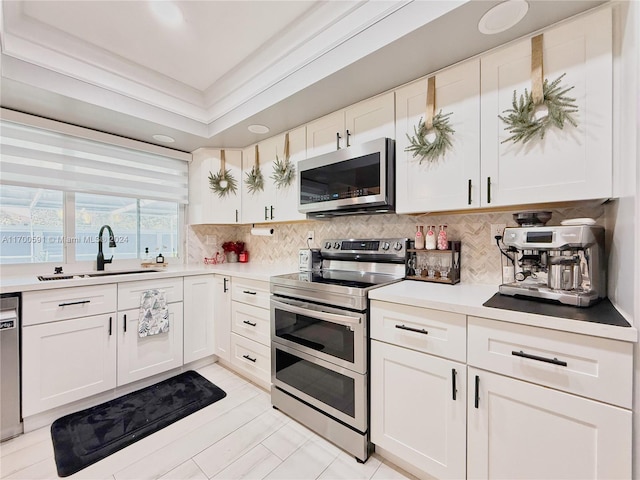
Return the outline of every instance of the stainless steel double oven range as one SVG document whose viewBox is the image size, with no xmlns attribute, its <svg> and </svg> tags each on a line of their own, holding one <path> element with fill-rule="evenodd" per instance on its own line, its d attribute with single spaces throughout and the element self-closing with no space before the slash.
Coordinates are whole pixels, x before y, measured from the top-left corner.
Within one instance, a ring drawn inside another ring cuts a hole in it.
<svg viewBox="0 0 640 480">
<path fill-rule="evenodd" d="M 272 405 L 364 462 L 370 454 L 369 429 L 369 318 L 368 291 L 398 281 L 404 277 L 408 239 L 404 238 L 368 239 L 326 240 L 321 250 L 322 269 L 272 277 L 271 282 L 271 397 Z"/>
</svg>

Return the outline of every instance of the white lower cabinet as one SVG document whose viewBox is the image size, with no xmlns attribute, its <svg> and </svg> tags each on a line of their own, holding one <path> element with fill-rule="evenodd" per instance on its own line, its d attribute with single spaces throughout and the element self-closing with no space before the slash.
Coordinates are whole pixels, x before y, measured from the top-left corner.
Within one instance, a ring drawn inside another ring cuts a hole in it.
<svg viewBox="0 0 640 480">
<path fill-rule="evenodd" d="M 534 479 L 596 479 L 631 478 L 632 447 L 631 440 L 632 416 L 631 411 L 526 382 L 469 367 L 468 376 L 468 478 L 481 479 L 497 478 L 502 479 L 530 478 Z"/>
<path fill-rule="evenodd" d="M 462 323 L 461 314 L 374 300 L 371 304 L 371 441 L 394 457 L 401 465 L 421 477 L 487 479 L 595 479 L 632 478 L 632 415 L 633 343 L 470 316 Z M 459 350 L 466 344 L 466 355 Z"/>
<path fill-rule="evenodd" d="M 111 313 L 28 326 L 22 329 L 22 416 L 26 417 L 114 388 L 116 384 L 116 315 Z"/>
<path fill-rule="evenodd" d="M 422 471 L 438 478 L 465 478 L 466 432 L 466 365 L 394 345 L 372 340 L 371 345 L 371 439 L 374 444 L 405 460 Z"/>
<path fill-rule="evenodd" d="M 183 355 L 185 364 L 201 359 L 214 353 L 215 347 L 214 317 L 215 301 L 215 281 L 213 273 L 208 275 L 197 275 L 184 278 L 184 293 L 183 297 L 184 317 L 184 350 Z"/>
<path fill-rule="evenodd" d="M 168 304 L 169 314 L 169 332 L 139 338 L 138 329 L 139 308 L 118 313 L 118 327 L 117 382 L 119 386 L 157 374 L 183 365 L 183 302 Z"/>
<path fill-rule="evenodd" d="M 215 279 L 214 302 L 214 331 L 215 344 L 214 353 L 221 359 L 228 362 L 230 361 L 230 343 L 231 321 L 231 285 L 232 279 L 228 276 L 216 274 Z"/>
<path fill-rule="evenodd" d="M 239 372 L 266 389 L 270 389 L 270 360 L 271 356 L 270 343 L 270 313 L 269 282 L 242 278 L 233 278 L 231 309 L 230 365 Z"/>
</svg>

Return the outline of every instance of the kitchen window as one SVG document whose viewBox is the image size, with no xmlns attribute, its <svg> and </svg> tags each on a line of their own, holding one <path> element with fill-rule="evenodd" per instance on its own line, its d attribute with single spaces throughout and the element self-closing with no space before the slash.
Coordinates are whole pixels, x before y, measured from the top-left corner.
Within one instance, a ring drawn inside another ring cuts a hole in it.
<svg viewBox="0 0 640 480">
<path fill-rule="evenodd" d="M 63 239 L 64 229 L 63 207 L 64 203 L 63 192 L 36 188 L 2 185 L 0 189 L 0 264 L 36 263 L 45 262 L 63 262 L 63 243 L 59 240 Z"/>
<path fill-rule="evenodd" d="M 83 129 L 45 120 L 40 121 L 46 128 L 3 120 L 0 124 L 0 184 L 0 264 L 53 262 L 64 263 L 95 261 L 98 249 L 98 233 L 102 225 L 111 225 L 117 246 L 112 252 L 105 234 L 103 244 L 105 258 L 115 254 L 115 259 L 134 259 L 144 257 L 146 247 L 152 257 L 161 253 L 166 257 L 177 257 L 179 253 L 179 239 L 184 221 L 184 207 L 188 198 L 188 155 Z M 65 133 L 71 129 L 78 130 L 78 136 Z"/>
</svg>

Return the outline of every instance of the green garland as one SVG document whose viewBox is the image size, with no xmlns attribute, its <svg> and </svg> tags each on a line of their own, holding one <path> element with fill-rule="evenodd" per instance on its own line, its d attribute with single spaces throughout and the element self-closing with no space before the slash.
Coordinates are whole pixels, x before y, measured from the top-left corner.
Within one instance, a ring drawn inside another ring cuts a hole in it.
<svg viewBox="0 0 640 480">
<path fill-rule="evenodd" d="M 246 173 L 245 185 L 247 185 L 247 189 L 250 193 L 254 194 L 264 190 L 264 179 L 260 167 L 256 165 L 254 165 L 251 170 L 251 171 Z"/>
<path fill-rule="evenodd" d="M 281 161 L 276 154 L 276 159 L 273 166 L 273 174 L 271 177 L 274 181 L 275 184 L 278 189 L 289 186 L 293 181 L 295 177 L 295 167 L 288 157 Z"/>
<path fill-rule="evenodd" d="M 433 117 L 433 126 L 431 130 L 427 129 L 422 117 L 420 120 L 417 127 L 414 126 L 414 136 L 410 138 L 407 133 L 406 135 L 411 145 L 405 148 L 405 152 L 412 152 L 414 158 L 420 155 L 420 165 L 425 158 L 430 162 L 436 161 L 440 156 L 444 156 L 448 148 L 452 147 L 451 135 L 456 131 L 449 125 L 449 118 L 452 114 L 452 111 L 444 115 L 441 111 Z M 433 141 L 429 142 L 426 137 L 431 131 L 436 135 Z"/>
<path fill-rule="evenodd" d="M 221 198 L 232 193 L 236 195 L 237 187 L 237 182 L 231 173 L 229 169 L 221 169 L 218 173 L 214 174 L 210 172 L 208 177 L 211 190 L 212 190 Z"/>
<path fill-rule="evenodd" d="M 497 116 L 508 126 L 504 129 L 511 135 L 500 143 L 511 142 L 516 143 L 521 142 L 525 144 L 538 135 L 542 140 L 548 127 L 554 126 L 563 129 L 565 121 L 576 127 L 577 123 L 572 114 L 579 112 L 574 98 L 567 97 L 566 93 L 573 89 L 573 86 L 566 88 L 560 86 L 561 79 L 566 75 L 564 73 L 550 84 L 546 78 L 543 84 L 543 104 L 548 110 L 548 114 L 536 119 L 535 112 L 537 107 L 534 103 L 531 93 L 525 88 L 524 94 L 520 95 L 518 101 L 515 89 L 513 95 L 512 108 L 505 110 L 502 115 Z"/>
</svg>

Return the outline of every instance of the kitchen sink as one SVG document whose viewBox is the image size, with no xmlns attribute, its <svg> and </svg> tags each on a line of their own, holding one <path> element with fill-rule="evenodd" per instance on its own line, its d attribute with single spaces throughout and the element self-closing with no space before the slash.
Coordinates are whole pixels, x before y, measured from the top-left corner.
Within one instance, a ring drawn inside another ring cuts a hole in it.
<svg viewBox="0 0 640 480">
<path fill-rule="evenodd" d="M 38 280 L 43 281 L 63 280 L 72 279 L 78 279 L 98 277 L 118 275 L 138 274 L 145 273 L 152 273 L 161 271 L 163 270 L 151 269 L 140 269 L 136 270 L 110 271 L 105 271 L 73 274 L 63 274 L 43 275 L 37 276 Z"/>
</svg>

